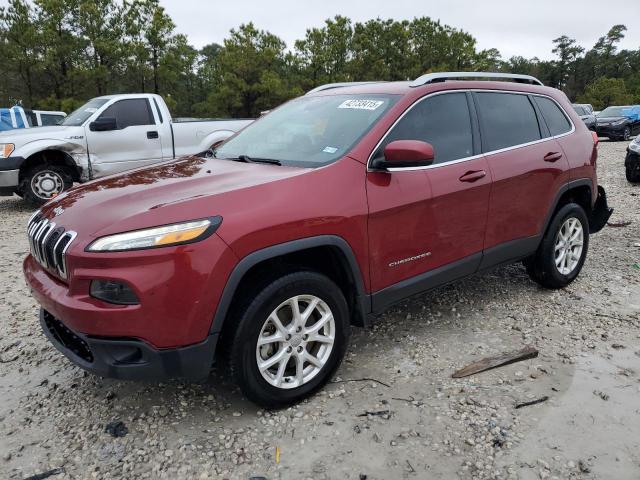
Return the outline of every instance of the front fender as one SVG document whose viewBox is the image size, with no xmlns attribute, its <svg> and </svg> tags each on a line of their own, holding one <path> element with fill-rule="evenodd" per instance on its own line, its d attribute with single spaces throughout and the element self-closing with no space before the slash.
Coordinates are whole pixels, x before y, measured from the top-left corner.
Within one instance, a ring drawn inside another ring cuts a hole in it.
<svg viewBox="0 0 640 480">
<path fill-rule="evenodd" d="M 71 156 L 77 164 L 82 165 L 86 164 L 87 150 L 85 145 L 69 139 L 39 139 L 25 144 L 16 148 L 12 155 L 19 156 L 27 159 L 35 154 L 48 150 L 55 150 L 63 152 Z"/>
</svg>

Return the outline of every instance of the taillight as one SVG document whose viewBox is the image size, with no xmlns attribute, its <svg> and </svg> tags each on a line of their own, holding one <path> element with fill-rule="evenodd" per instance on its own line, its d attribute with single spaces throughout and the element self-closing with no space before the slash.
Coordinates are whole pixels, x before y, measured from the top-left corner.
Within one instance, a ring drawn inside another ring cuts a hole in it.
<svg viewBox="0 0 640 480">
<path fill-rule="evenodd" d="M 592 135 L 594 144 L 596 147 L 599 143 L 599 139 L 598 136 L 596 132 L 592 131 Z"/>
</svg>

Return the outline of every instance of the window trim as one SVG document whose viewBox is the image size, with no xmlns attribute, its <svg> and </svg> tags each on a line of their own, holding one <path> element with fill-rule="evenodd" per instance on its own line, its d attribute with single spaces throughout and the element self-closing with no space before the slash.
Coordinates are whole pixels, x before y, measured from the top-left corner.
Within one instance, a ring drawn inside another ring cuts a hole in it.
<svg viewBox="0 0 640 480">
<path fill-rule="evenodd" d="M 516 94 L 528 96 L 537 96 L 547 98 L 555 102 L 562 112 L 567 118 L 571 125 L 571 130 L 562 134 L 539 139 L 531 142 L 516 145 L 473 155 L 472 156 L 446 162 L 425 166 L 398 168 L 389 168 L 385 171 L 392 172 L 403 172 L 432 169 L 473 160 L 545 142 L 573 134 L 576 130 L 574 122 L 561 105 L 551 96 L 538 93 L 506 90 L 484 89 L 475 88 L 473 89 L 459 89 L 434 92 L 419 98 L 408 107 L 394 122 L 387 130 L 375 146 L 369 155 L 367 161 L 367 172 L 381 172 L 381 170 L 371 168 L 371 164 L 374 154 L 395 126 L 419 103 L 433 96 L 453 93 L 468 92 L 472 93 L 477 92 Z M 474 101 L 473 105 L 476 110 L 476 115 L 480 115 Z M 538 115 L 534 103 L 530 101 Z M 478 127 L 480 130 L 480 120 L 478 117 Z"/>
</svg>

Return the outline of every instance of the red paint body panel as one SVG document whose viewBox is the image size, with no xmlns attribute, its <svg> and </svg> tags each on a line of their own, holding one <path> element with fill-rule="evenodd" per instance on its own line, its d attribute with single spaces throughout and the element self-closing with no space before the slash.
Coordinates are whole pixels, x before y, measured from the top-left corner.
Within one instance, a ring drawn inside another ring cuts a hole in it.
<svg viewBox="0 0 640 480">
<path fill-rule="evenodd" d="M 67 254 L 69 281 L 56 278 L 28 255 L 24 263 L 24 274 L 39 304 L 74 330 L 89 335 L 138 338 L 160 349 L 199 343 L 207 336 L 229 276 L 241 260 L 256 251 L 293 240 L 323 235 L 339 236 L 348 243 L 357 261 L 366 293 L 374 293 L 392 285 L 514 239 L 540 234 L 547 214 L 561 186 L 574 179 L 591 178 L 596 186 L 595 163 L 597 153 L 590 134 L 563 94 L 551 88 L 501 82 L 463 81 L 437 83 L 412 89 L 407 82 L 371 84 L 319 92 L 313 95 L 385 93 L 401 97 L 342 160 L 318 169 L 244 163 L 193 157 L 91 182 L 71 190 L 41 208 L 44 216 L 78 234 Z M 388 173 L 367 171 L 367 160 L 389 128 L 417 99 L 440 90 L 479 89 L 539 93 L 551 96 L 563 106 L 577 128 L 574 133 L 532 145 L 419 170 Z M 97 238 L 111 234 L 220 215 L 224 219 L 215 234 L 199 242 L 183 246 L 117 253 L 85 252 L 86 247 Z M 90 279 L 120 280 L 129 284 L 140 298 L 140 306 L 115 306 L 89 296 Z M 544 155 L 561 150 L 563 157 L 554 163 L 544 162 Z"/>
</svg>

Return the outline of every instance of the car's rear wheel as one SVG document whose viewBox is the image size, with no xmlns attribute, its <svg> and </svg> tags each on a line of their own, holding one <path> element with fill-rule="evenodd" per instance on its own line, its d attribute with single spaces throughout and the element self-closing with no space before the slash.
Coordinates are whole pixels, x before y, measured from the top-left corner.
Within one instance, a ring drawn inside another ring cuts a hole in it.
<svg viewBox="0 0 640 480">
<path fill-rule="evenodd" d="M 240 308 L 240 321 L 234 333 L 229 358 L 232 375 L 245 395 L 257 404 L 270 408 L 280 408 L 296 402 L 310 395 L 327 382 L 338 367 L 344 355 L 348 342 L 350 327 L 347 303 L 339 287 L 327 277 L 315 272 L 301 271 L 282 276 L 264 287 L 255 297 L 246 299 L 245 308 Z"/>
<path fill-rule="evenodd" d="M 33 167 L 26 172 L 20 186 L 20 190 L 25 201 L 35 206 L 40 206 L 64 191 L 72 187 L 73 183 L 72 177 L 68 169 L 62 166 L 54 165 L 41 164 Z"/>
<path fill-rule="evenodd" d="M 577 277 L 581 270 L 587 255 L 589 240 L 589 229 L 588 220 L 583 208 L 575 203 L 568 203 L 559 209 L 548 228 L 536 253 L 524 262 L 530 277 L 544 287 L 553 289 L 562 288 L 570 284 Z"/>
</svg>

